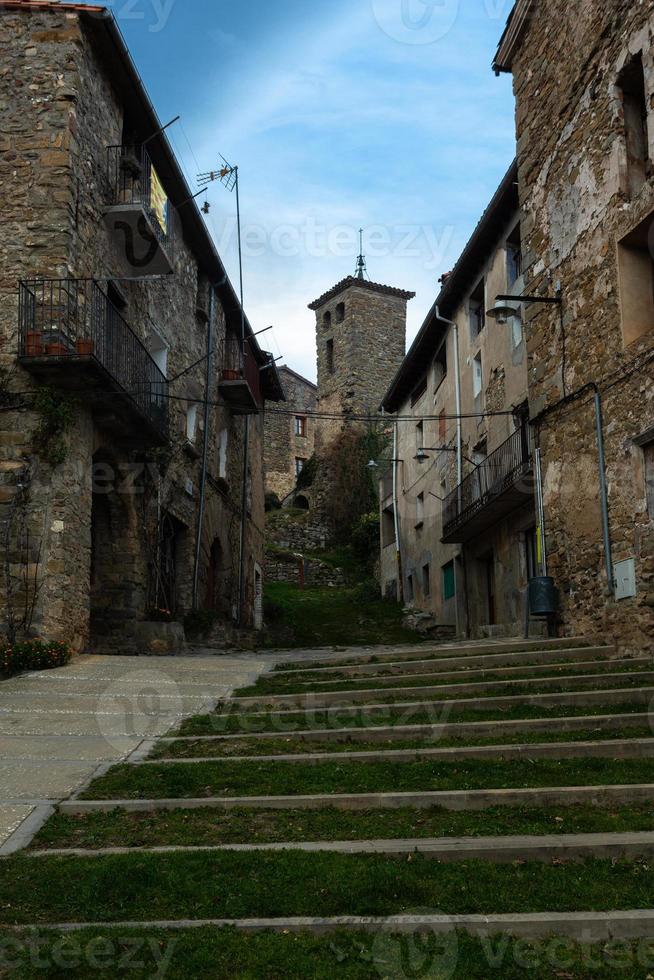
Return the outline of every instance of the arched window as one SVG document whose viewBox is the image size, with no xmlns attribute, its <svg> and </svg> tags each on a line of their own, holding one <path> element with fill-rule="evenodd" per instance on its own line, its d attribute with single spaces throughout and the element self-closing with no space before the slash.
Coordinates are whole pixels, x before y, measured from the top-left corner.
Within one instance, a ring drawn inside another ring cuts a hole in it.
<svg viewBox="0 0 654 980">
<path fill-rule="evenodd" d="M 345 315 L 345 303 L 339 303 L 336 308 L 336 322 L 340 323 L 343 322 Z"/>
<path fill-rule="evenodd" d="M 332 319 L 331 316 L 331 312 L 326 311 L 323 316 L 323 327 L 327 328 L 331 326 Z"/>
</svg>

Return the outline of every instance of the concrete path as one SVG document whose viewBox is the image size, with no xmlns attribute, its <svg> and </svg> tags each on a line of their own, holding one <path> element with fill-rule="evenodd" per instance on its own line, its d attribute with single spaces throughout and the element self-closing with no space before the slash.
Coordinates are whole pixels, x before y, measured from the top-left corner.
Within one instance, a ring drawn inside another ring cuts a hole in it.
<svg viewBox="0 0 654 980">
<path fill-rule="evenodd" d="M 66 798 L 90 780 L 100 765 L 122 761 L 146 739 L 157 738 L 186 717 L 213 710 L 218 700 L 227 696 L 236 688 L 252 683 L 270 665 L 270 659 L 243 656 L 162 658 L 82 656 L 65 668 L 26 674 L 0 684 L 0 854 L 12 851 L 48 817 L 53 804 Z"/>
</svg>

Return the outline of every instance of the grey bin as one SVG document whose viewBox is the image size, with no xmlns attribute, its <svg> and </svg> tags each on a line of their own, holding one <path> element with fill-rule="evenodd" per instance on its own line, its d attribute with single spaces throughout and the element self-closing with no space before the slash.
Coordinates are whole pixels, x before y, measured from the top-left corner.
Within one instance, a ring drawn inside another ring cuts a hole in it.
<svg viewBox="0 0 654 980">
<path fill-rule="evenodd" d="M 529 583 L 529 607 L 531 615 L 550 615 L 555 613 L 557 608 L 557 592 L 554 579 L 546 576 L 531 579 Z"/>
</svg>

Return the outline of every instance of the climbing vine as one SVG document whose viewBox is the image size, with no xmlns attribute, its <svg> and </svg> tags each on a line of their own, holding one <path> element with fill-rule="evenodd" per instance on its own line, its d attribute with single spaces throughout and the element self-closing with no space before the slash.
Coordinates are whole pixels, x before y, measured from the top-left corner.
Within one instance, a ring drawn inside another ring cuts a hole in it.
<svg viewBox="0 0 654 980">
<path fill-rule="evenodd" d="M 364 516 L 376 511 L 378 506 L 378 492 L 373 470 L 368 465 L 371 460 L 378 460 L 388 445 L 388 434 L 372 426 L 363 432 L 352 429 L 345 431 L 330 447 L 322 464 L 329 492 L 326 502 L 327 515 L 334 529 L 337 540 L 348 541 L 353 530 Z"/>
<path fill-rule="evenodd" d="M 53 466 L 59 465 L 65 461 L 67 454 L 66 435 L 74 419 L 76 400 L 64 393 L 45 387 L 34 396 L 34 409 L 40 417 L 37 427 L 34 433 L 34 445 L 40 456 Z"/>
</svg>

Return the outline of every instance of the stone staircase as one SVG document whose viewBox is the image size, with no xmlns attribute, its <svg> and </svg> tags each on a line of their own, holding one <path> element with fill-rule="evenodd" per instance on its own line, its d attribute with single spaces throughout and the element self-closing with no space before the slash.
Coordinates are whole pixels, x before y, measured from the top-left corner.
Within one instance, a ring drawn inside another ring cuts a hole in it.
<svg viewBox="0 0 654 980">
<path fill-rule="evenodd" d="M 48 862 L 66 855 L 79 861 L 76 876 L 87 874 L 89 861 L 139 860 L 148 852 L 154 856 L 150 871 L 165 892 L 170 862 L 189 860 L 199 850 L 206 856 L 208 875 L 222 873 L 238 855 L 240 874 L 261 884 L 248 900 L 230 900 L 233 881 L 216 897 L 211 916 L 203 904 L 192 913 L 172 892 L 168 901 L 167 929 L 231 926 L 247 934 L 264 930 L 288 934 L 349 931 L 379 935 L 464 933 L 481 938 L 500 933 L 532 940 L 552 934 L 587 943 L 654 936 L 654 893 L 635 884 L 654 854 L 654 741 L 649 708 L 654 696 L 654 661 L 649 653 L 627 658 L 599 638 L 566 638 L 479 642 L 316 654 L 306 661 L 281 659 L 251 686 L 222 701 L 214 714 L 191 719 L 169 736 L 143 743 L 125 766 L 105 772 L 81 794 L 59 805 L 59 816 L 76 820 L 74 840 L 54 835 L 28 853 L 47 870 Z M 133 827 L 147 826 L 148 846 L 125 846 L 119 829 L 128 815 Z M 278 911 L 272 914 L 262 896 L 288 875 L 293 884 L 279 891 Z M 184 815 L 185 841 L 170 836 L 170 813 Z M 144 909 L 137 922 L 149 929 L 161 924 Z M 113 926 L 125 925 L 126 911 L 116 906 Z M 86 923 L 99 930 L 93 909 L 87 909 Z"/>
</svg>

